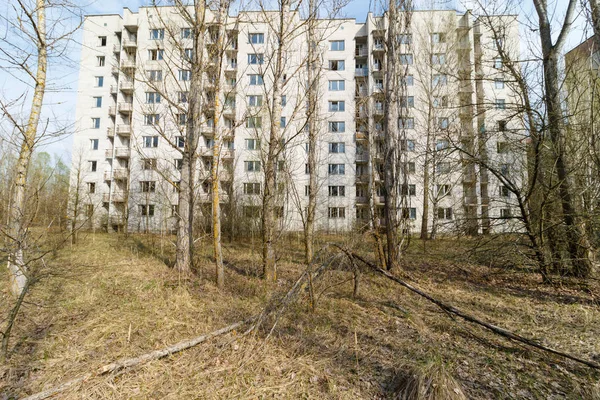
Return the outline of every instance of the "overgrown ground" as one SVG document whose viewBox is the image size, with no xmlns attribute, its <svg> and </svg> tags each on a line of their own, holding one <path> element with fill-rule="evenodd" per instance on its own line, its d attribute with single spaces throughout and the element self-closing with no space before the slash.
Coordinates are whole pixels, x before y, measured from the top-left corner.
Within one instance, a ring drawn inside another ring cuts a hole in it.
<svg viewBox="0 0 600 400">
<path fill-rule="evenodd" d="M 239 333 L 223 336 L 171 357 L 110 376 L 94 378 L 56 397 L 67 399 L 95 398 L 236 399 L 277 398 L 369 399 L 391 398 L 412 373 L 438 366 L 455 378 L 468 398 L 599 399 L 599 373 L 583 366 L 541 353 L 500 338 L 460 320 L 451 318 L 433 305 L 384 278 L 368 272 L 361 277 L 359 298 L 353 300 L 351 273 L 332 270 L 316 284 L 317 303 L 315 313 L 309 312 L 306 296 L 290 308 L 266 340 L 268 329 L 246 337 Z M 258 276 L 260 263 L 259 245 L 250 239 L 224 247 L 228 265 L 225 291 L 219 292 L 212 283 L 213 274 L 208 245 L 200 245 L 200 271 L 192 281 L 184 282 L 164 263 L 172 257 L 173 245 L 160 237 L 87 234 L 76 246 L 63 248 L 48 264 L 51 274 L 34 287 L 20 317 L 11 344 L 16 346 L 9 360 L 0 367 L 0 399 L 18 397 L 37 392 L 90 371 L 119 358 L 135 356 L 208 332 L 257 313 L 271 297 Z M 537 275 L 511 265 L 511 248 L 504 250 L 505 268 L 498 267 L 501 258 L 483 250 L 484 258 L 468 257 L 464 241 L 429 241 L 426 250 L 421 242 L 414 241 L 403 264 L 413 282 L 433 295 L 490 322 L 536 339 L 543 344 L 600 362 L 600 290 L 597 280 L 584 288 L 576 282 L 564 282 L 555 286 L 541 286 Z M 280 276 L 276 291 L 285 291 L 303 271 L 301 245 L 295 237 L 281 244 Z M 5 275 L 0 284 L 2 299 L 0 311 L 5 316 L 8 301 Z M 368 255 L 368 240 L 353 245 L 354 250 Z"/>
</svg>

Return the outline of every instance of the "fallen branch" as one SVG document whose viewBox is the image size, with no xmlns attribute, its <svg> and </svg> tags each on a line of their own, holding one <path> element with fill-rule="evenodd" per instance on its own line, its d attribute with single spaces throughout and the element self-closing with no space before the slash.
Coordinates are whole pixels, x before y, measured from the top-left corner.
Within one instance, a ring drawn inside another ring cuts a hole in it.
<svg viewBox="0 0 600 400">
<path fill-rule="evenodd" d="M 481 320 L 435 298 L 414 286 L 404 281 L 363 258 L 359 255 L 339 245 L 334 245 L 343 252 L 350 258 L 355 258 L 373 270 L 381 274 L 435 304 L 443 310 L 447 312 L 458 316 L 463 319 L 481 326 L 501 336 L 530 346 L 546 352 L 566 358 L 596 369 L 600 369 L 600 364 L 565 353 L 540 344 L 533 340 Z"/>
</svg>

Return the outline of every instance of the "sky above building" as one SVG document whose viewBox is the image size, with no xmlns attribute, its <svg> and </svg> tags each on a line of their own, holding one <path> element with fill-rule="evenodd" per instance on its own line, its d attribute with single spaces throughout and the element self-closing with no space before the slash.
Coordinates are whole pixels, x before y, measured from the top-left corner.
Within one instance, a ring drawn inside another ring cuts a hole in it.
<svg viewBox="0 0 600 400">
<path fill-rule="evenodd" d="M 67 51 L 68 57 L 56 62 L 51 63 L 49 67 L 49 79 L 51 84 L 45 98 L 45 106 L 42 124 L 46 121 L 57 121 L 57 125 L 64 130 L 65 134 L 42 143 L 40 150 L 54 154 L 65 162 L 70 163 L 70 157 L 75 118 L 75 107 L 77 99 L 77 88 L 81 37 L 81 29 L 74 34 L 72 42 Z M 96 14 L 121 14 L 124 6 L 135 12 L 142 6 L 151 4 L 151 0 L 81 0 L 81 5 L 83 15 Z M 359 22 L 363 22 L 369 10 L 376 13 L 382 12 L 382 0 L 350 0 L 340 13 L 339 17 L 354 18 Z M 17 98 L 22 93 L 30 94 L 33 90 L 5 70 L 0 69 L 0 96 L 4 101 Z M 416 8 L 455 9 L 462 11 L 466 9 L 476 9 L 475 0 L 415 0 Z M 575 28 L 569 37 L 565 50 L 569 50 L 585 39 L 586 29 L 584 18 L 580 15 Z M 515 11 L 522 15 L 521 19 L 533 18 L 533 11 L 528 3 L 532 0 L 519 4 L 520 9 Z M 564 14 L 567 0 L 555 0 L 552 4 L 555 8 L 555 15 L 559 20 Z M 5 15 L 10 15 L 11 9 L 10 1 L 0 0 L 0 14 Z M 0 129 L 4 130 L 3 135 L 7 134 L 10 128 L 7 123 L 0 120 Z M 238 3 L 234 13 L 241 8 L 246 9 L 253 6 Z M 25 101 L 20 113 L 25 116 L 29 102 Z"/>
</svg>

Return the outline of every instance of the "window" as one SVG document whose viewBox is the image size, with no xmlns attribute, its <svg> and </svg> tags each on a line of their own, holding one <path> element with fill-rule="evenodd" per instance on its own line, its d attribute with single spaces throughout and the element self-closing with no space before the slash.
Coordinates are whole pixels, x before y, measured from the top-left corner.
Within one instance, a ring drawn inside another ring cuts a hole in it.
<svg viewBox="0 0 600 400">
<path fill-rule="evenodd" d="M 345 122 L 337 121 L 333 121 L 335 122 L 330 122 L 328 123 L 329 127 L 329 132 L 336 133 L 341 133 L 345 132 Z"/>
<path fill-rule="evenodd" d="M 415 173 L 416 171 L 416 164 L 413 162 L 407 162 L 402 164 L 403 168 L 404 169 L 406 173 Z"/>
<path fill-rule="evenodd" d="M 159 137 L 157 136 L 143 136 L 143 147 L 146 148 L 154 148 L 158 147 L 158 141 Z"/>
<path fill-rule="evenodd" d="M 102 97 L 93 97 L 93 100 L 94 108 L 101 108 L 102 104 Z"/>
<path fill-rule="evenodd" d="M 264 55 L 262 54 L 248 54 L 248 64 L 253 65 L 260 65 L 264 63 Z"/>
<path fill-rule="evenodd" d="M 251 195 L 260 195 L 261 193 L 261 184 L 259 183 L 245 183 L 244 182 L 243 187 L 244 194 Z"/>
<path fill-rule="evenodd" d="M 246 127 L 249 128 L 261 128 L 262 126 L 262 117 L 248 117 L 247 121 L 246 122 Z"/>
<path fill-rule="evenodd" d="M 247 96 L 248 104 L 248 106 L 253 107 L 261 107 L 263 104 L 263 96 L 261 95 L 249 95 L 251 96 Z"/>
<path fill-rule="evenodd" d="M 146 193 L 155 192 L 156 186 L 156 182 L 154 181 L 140 181 L 140 191 L 144 193 Z"/>
<path fill-rule="evenodd" d="M 105 56 L 97 56 L 97 66 L 101 67 L 105 66 Z"/>
<path fill-rule="evenodd" d="M 329 69 L 333 71 L 344 71 L 345 69 L 345 61 L 343 60 L 329 60 Z"/>
<path fill-rule="evenodd" d="M 329 164 L 328 169 L 329 176 L 330 175 L 345 175 L 345 164 Z"/>
<path fill-rule="evenodd" d="M 286 106 L 287 102 L 287 97 L 286 95 L 282 95 L 281 98 L 281 106 L 284 107 Z"/>
<path fill-rule="evenodd" d="M 146 205 L 140 205 L 140 211 L 142 216 L 148 216 L 146 217 L 154 216 L 154 211 L 155 207 L 153 204 L 150 204 Z"/>
<path fill-rule="evenodd" d="M 260 141 L 257 139 L 245 139 L 245 148 L 248 150 L 258 150 L 260 146 Z"/>
<path fill-rule="evenodd" d="M 244 161 L 244 171 L 249 172 L 260 172 L 260 161 Z"/>
<path fill-rule="evenodd" d="M 398 128 L 401 129 L 414 129 L 414 118 L 399 118 L 398 123 Z"/>
<path fill-rule="evenodd" d="M 444 65 L 446 62 L 446 55 L 443 53 L 432 54 L 432 58 L 431 60 L 433 65 Z"/>
<path fill-rule="evenodd" d="M 415 105 L 414 96 L 401 96 L 400 101 L 401 107 L 406 108 L 414 108 Z"/>
<path fill-rule="evenodd" d="M 498 131 L 503 132 L 505 132 L 507 129 L 507 121 L 503 120 L 499 120 L 498 123 Z"/>
<path fill-rule="evenodd" d="M 437 209 L 437 215 L 438 219 L 443 220 L 451 220 L 452 218 L 452 208 L 444 208 L 440 207 L 438 208 Z"/>
<path fill-rule="evenodd" d="M 151 82 L 158 82 L 162 81 L 162 70 L 148 70 L 147 73 L 147 79 Z"/>
<path fill-rule="evenodd" d="M 413 207 L 409 208 L 404 207 L 403 209 L 402 207 L 402 218 L 407 219 L 415 220 L 416 218 L 416 208 Z"/>
<path fill-rule="evenodd" d="M 413 75 L 406 75 L 402 80 L 402 81 L 407 87 L 410 86 L 414 86 L 414 79 Z"/>
<path fill-rule="evenodd" d="M 501 69 L 503 66 L 502 58 L 498 57 L 494 59 L 494 68 L 499 69 Z"/>
<path fill-rule="evenodd" d="M 183 136 L 176 136 L 175 139 L 175 143 L 178 148 L 184 148 L 185 146 L 185 137 Z"/>
<path fill-rule="evenodd" d="M 329 186 L 328 188 L 330 197 L 344 197 L 345 195 L 345 186 Z"/>
<path fill-rule="evenodd" d="M 92 129 L 99 129 L 100 127 L 100 118 L 92 118 Z"/>
<path fill-rule="evenodd" d="M 183 159 L 175 159 L 174 162 L 175 168 L 178 170 L 182 170 L 183 163 Z"/>
<path fill-rule="evenodd" d="M 90 149 L 93 150 L 98 150 L 99 143 L 99 139 L 90 139 Z"/>
<path fill-rule="evenodd" d="M 401 151 L 415 151 L 415 144 L 413 140 L 401 140 L 400 143 L 400 147 Z"/>
<path fill-rule="evenodd" d="M 329 101 L 329 111 L 332 112 L 340 112 L 345 111 L 345 101 Z"/>
<path fill-rule="evenodd" d="M 191 79 L 191 70 L 179 70 L 178 77 L 179 81 L 190 81 Z"/>
<path fill-rule="evenodd" d="M 188 101 L 188 92 L 184 91 L 180 91 L 179 93 L 178 91 L 178 102 L 181 103 L 187 103 Z"/>
<path fill-rule="evenodd" d="M 504 209 L 500 209 L 500 218 L 507 219 L 512 217 L 511 209 L 509 208 L 502 208 Z"/>
<path fill-rule="evenodd" d="M 156 104 L 161 102 L 161 97 L 160 93 L 154 92 L 146 92 L 146 103 L 149 104 Z"/>
<path fill-rule="evenodd" d="M 90 172 L 96 172 L 97 170 L 97 161 L 89 161 Z"/>
<path fill-rule="evenodd" d="M 194 52 L 192 48 L 185 48 L 183 51 L 182 58 L 187 61 L 191 61 L 190 62 L 193 60 L 193 56 Z"/>
<path fill-rule="evenodd" d="M 249 77 L 250 81 L 250 85 L 263 85 L 263 76 L 258 74 L 250 74 Z"/>
<path fill-rule="evenodd" d="M 436 189 L 437 197 L 441 198 L 451 194 L 451 186 L 447 184 L 443 184 L 445 185 L 436 185 Z"/>
<path fill-rule="evenodd" d="M 500 154 L 507 154 L 509 150 L 509 144 L 506 142 L 497 142 L 497 153 Z"/>
<path fill-rule="evenodd" d="M 88 193 L 93 194 L 96 192 L 96 183 L 94 182 L 88 182 L 87 185 Z"/>
<path fill-rule="evenodd" d="M 400 188 L 400 191 L 401 195 L 406 196 L 416 196 L 416 185 L 414 184 L 402 184 Z"/>
<path fill-rule="evenodd" d="M 286 126 L 286 117 L 281 117 L 280 120 L 280 128 L 285 128 Z"/>
<path fill-rule="evenodd" d="M 510 174 L 510 165 L 508 164 L 500 164 L 499 168 L 500 170 L 501 175 L 508 177 Z"/>
<path fill-rule="evenodd" d="M 148 51 L 148 59 L 152 61 L 161 60 L 163 60 L 164 52 L 164 50 L 160 49 L 151 49 L 149 50 Z"/>
<path fill-rule="evenodd" d="M 383 79 L 375 79 L 375 90 L 381 90 L 381 92 L 384 88 L 384 83 Z"/>
<path fill-rule="evenodd" d="M 449 148 L 449 141 L 446 139 L 438 139 L 436 142 L 436 150 L 439 151 L 444 150 Z"/>
<path fill-rule="evenodd" d="M 177 117 L 177 121 L 180 126 L 182 126 L 186 125 L 187 121 L 187 114 L 183 113 L 178 113 L 176 117 Z"/>
<path fill-rule="evenodd" d="M 446 96 L 441 96 L 439 97 L 434 97 L 433 102 L 433 107 L 436 108 L 447 108 L 448 106 L 448 97 Z"/>
<path fill-rule="evenodd" d="M 412 42 L 412 34 L 408 34 L 404 33 L 406 34 L 399 34 L 397 37 L 397 41 L 401 44 L 411 44 Z"/>
<path fill-rule="evenodd" d="M 330 41 L 330 50 L 333 51 L 344 51 L 345 49 L 345 41 L 343 40 L 333 40 L 335 41 Z"/>
<path fill-rule="evenodd" d="M 249 33 L 249 43 L 254 44 L 264 44 L 264 33 Z"/>
<path fill-rule="evenodd" d="M 510 196 L 510 191 L 508 187 L 504 185 L 500 185 L 499 188 L 499 193 L 500 197 L 507 198 L 511 197 Z"/>
<path fill-rule="evenodd" d="M 94 210 L 94 205 L 92 204 L 86 204 L 85 207 L 85 214 L 87 218 L 91 218 L 93 216 Z"/>
<path fill-rule="evenodd" d="M 447 75 L 445 74 L 434 74 L 432 80 L 432 86 L 435 87 L 443 86 L 447 85 Z"/>
<path fill-rule="evenodd" d="M 504 86 L 505 84 L 503 79 L 495 79 L 495 88 L 498 89 L 504 89 Z"/>
<path fill-rule="evenodd" d="M 451 171 L 451 167 L 449 162 L 440 162 L 436 164 L 436 173 L 441 174 L 445 174 L 450 172 Z"/>
<path fill-rule="evenodd" d="M 343 80 L 330 80 L 329 83 L 329 91 L 344 91 L 345 89 L 345 81 Z"/>
<path fill-rule="evenodd" d="M 346 215 L 345 211 L 346 211 L 345 207 L 329 207 L 328 210 L 328 218 L 333 219 L 344 219 Z"/>
<path fill-rule="evenodd" d="M 179 209 L 177 204 L 172 204 L 171 207 L 171 216 L 174 217 L 178 216 L 179 214 Z"/>
<path fill-rule="evenodd" d="M 502 110 L 504 110 L 506 107 L 505 99 L 496 99 L 495 104 L 495 109 Z"/>
<path fill-rule="evenodd" d="M 157 161 L 155 158 L 151 158 L 147 159 L 142 159 L 142 169 L 145 170 L 154 170 L 156 169 Z"/>
<path fill-rule="evenodd" d="M 98 87 L 103 87 L 103 81 L 104 83 L 103 76 L 96 76 L 95 79 L 95 86 Z"/>
<path fill-rule="evenodd" d="M 150 40 L 163 40 L 164 38 L 164 29 L 162 28 L 156 29 L 156 28 L 150 30 Z"/>
<path fill-rule="evenodd" d="M 334 153 L 336 154 L 345 153 L 345 143 L 343 142 L 330 142 L 329 145 L 329 153 Z"/>
<path fill-rule="evenodd" d="M 190 28 L 181 28 L 181 38 L 183 39 L 187 39 L 192 37 L 192 29 Z"/>
<path fill-rule="evenodd" d="M 440 43 L 445 43 L 445 34 L 443 33 L 432 33 L 431 36 L 431 42 L 435 44 Z"/>
<path fill-rule="evenodd" d="M 409 53 L 402 53 L 404 54 L 400 54 L 400 64 L 403 65 L 412 65 L 413 63 L 413 55 Z"/>
<path fill-rule="evenodd" d="M 157 125 L 159 122 L 160 118 L 159 114 L 145 114 L 144 117 L 144 124 L 147 125 Z"/>
<path fill-rule="evenodd" d="M 105 36 L 99 36 L 98 39 L 98 46 L 103 47 L 105 47 L 107 44 L 107 37 Z"/>
<path fill-rule="evenodd" d="M 442 118 L 438 118 L 438 125 L 439 129 L 445 130 L 449 128 L 449 119 L 446 117 L 440 117 Z"/>
</svg>

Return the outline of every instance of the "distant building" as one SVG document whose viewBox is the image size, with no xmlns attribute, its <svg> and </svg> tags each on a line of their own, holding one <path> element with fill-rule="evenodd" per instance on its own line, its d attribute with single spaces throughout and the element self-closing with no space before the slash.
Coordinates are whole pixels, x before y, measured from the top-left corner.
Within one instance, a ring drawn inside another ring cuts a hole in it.
<svg viewBox="0 0 600 400">
<path fill-rule="evenodd" d="M 414 233 L 420 231 L 424 200 L 424 164 L 429 165 L 428 227 L 435 223 L 438 232 L 465 232 L 471 234 L 505 230 L 516 211 L 510 192 L 493 176 L 467 160 L 464 151 L 472 151 L 507 174 L 524 175 L 524 152 L 512 145 L 527 138 L 520 117 L 513 112 L 519 100 L 505 73 L 497 46 L 503 46 L 515 61 L 519 55 L 518 23 L 515 16 L 491 17 L 502 29 L 502 37 L 496 41 L 487 24 L 467 13 L 461 14 L 450 10 L 414 11 L 409 29 L 397 38 L 401 51 L 398 62 L 404 72 L 399 125 L 402 135 L 398 145 L 406 180 L 397 190 L 403 199 L 400 214 L 409 219 Z M 72 175 L 72 186 L 77 187 L 91 225 L 98 228 L 161 231 L 171 231 L 176 223 L 178 170 L 185 118 L 185 105 L 190 76 L 191 33 L 184 19 L 171 7 L 145 7 L 134 13 L 126 8 L 122 15 L 88 15 L 84 22 L 73 160 L 83 173 Z M 345 231 L 383 220 L 384 191 L 382 185 L 383 94 L 385 87 L 387 20 L 369 13 L 364 24 L 351 19 L 320 20 L 319 137 L 319 182 L 316 228 L 325 231 Z M 218 123 L 224 133 L 221 183 L 223 208 L 234 224 L 260 225 L 261 161 L 270 117 L 265 108 L 270 94 L 269 63 L 275 42 L 269 22 L 277 13 L 245 12 L 228 20 L 223 75 L 225 80 L 222 118 Z M 280 122 L 286 149 L 279 162 L 278 178 L 281 229 L 302 230 L 302 215 L 308 202 L 307 137 L 305 126 L 307 33 L 297 12 L 292 20 L 298 30 L 286 52 L 286 82 L 282 99 L 283 117 Z M 202 214 L 210 200 L 209 172 L 214 121 L 207 116 L 202 127 L 197 169 L 198 212 Z M 220 62 L 211 58 L 206 83 L 207 96 L 214 95 L 210 70 Z M 207 35 L 207 47 L 214 46 L 214 36 Z M 211 32 L 214 15 L 208 17 Z"/>
</svg>

